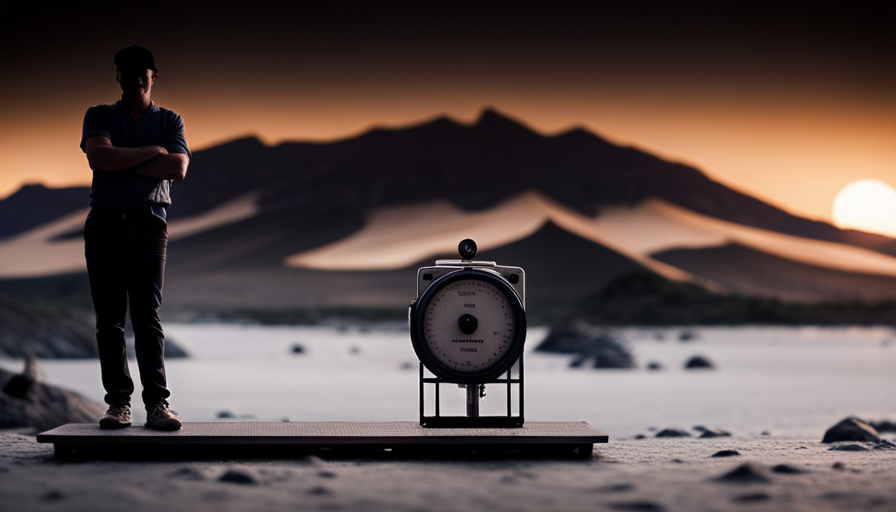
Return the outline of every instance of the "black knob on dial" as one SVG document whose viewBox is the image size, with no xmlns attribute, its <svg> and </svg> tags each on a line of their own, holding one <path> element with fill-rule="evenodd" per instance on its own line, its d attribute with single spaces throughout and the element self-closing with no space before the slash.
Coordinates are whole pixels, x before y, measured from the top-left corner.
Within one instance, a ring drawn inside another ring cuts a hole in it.
<svg viewBox="0 0 896 512">
<path fill-rule="evenodd" d="M 459 243 L 458 247 L 458 251 L 462 260 L 472 260 L 475 256 L 477 252 L 477 246 L 474 240 L 470 239 L 464 239 Z"/>
<path fill-rule="evenodd" d="M 472 315 L 468 314 L 464 314 L 459 317 L 458 321 L 458 325 L 462 332 L 469 335 L 475 332 L 478 326 L 478 320 Z"/>
</svg>

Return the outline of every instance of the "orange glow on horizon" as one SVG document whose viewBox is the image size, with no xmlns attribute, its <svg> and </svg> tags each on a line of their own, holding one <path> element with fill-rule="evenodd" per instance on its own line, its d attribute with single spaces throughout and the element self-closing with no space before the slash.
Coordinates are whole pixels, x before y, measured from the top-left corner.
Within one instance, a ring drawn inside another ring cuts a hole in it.
<svg viewBox="0 0 896 512">
<path fill-rule="evenodd" d="M 740 112 L 722 111 L 717 106 L 641 102 L 637 105 L 572 98 L 539 104 L 522 97 L 510 97 L 490 105 L 544 134 L 554 134 L 579 126 L 621 145 L 632 145 L 666 159 L 695 166 L 714 179 L 794 213 L 822 220 L 831 220 L 830 203 L 843 184 L 865 176 L 893 183 L 896 155 L 890 141 L 896 140 L 896 114 L 843 107 L 822 112 L 797 106 L 782 112 L 777 105 Z M 325 103 L 303 104 L 299 99 L 289 109 L 274 97 L 270 104 L 257 102 L 235 103 L 230 111 L 223 112 L 211 102 L 173 96 L 155 100 L 185 116 L 188 139 L 194 151 L 252 134 L 268 144 L 299 140 L 326 141 L 356 136 L 374 126 L 405 127 L 445 114 L 463 123 L 473 123 L 485 104 L 473 98 L 433 98 L 431 106 L 421 102 L 337 102 L 335 98 Z M 82 109 L 68 108 L 61 119 L 23 118 L 4 124 L 0 134 L 0 161 L 4 170 L 0 179 L 0 197 L 8 196 L 26 183 L 40 182 L 54 187 L 90 184 L 90 172 L 78 144 Z M 447 107 L 437 111 L 436 103 Z"/>
</svg>

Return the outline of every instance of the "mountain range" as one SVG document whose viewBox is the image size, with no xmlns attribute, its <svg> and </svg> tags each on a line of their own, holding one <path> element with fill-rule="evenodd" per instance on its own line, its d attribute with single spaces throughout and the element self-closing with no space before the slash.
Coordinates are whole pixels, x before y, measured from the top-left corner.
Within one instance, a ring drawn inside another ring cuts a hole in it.
<svg viewBox="0 0 896 512">
<path fill-rule="evenodd" d="M 876 300 L 896 298 L 896 240 L 802 218 L 718 183 L 693 167 L 664 160 L 635 148 L 618 146 L 580 128 L 547 137 L 492 109 L 469 126 L 444 117 L 403 129 L 373 129 L 357 137 L 328 143 L 284 143 L 269 148 L 254 138 L 239 139 L 194 153 L 186 180 L 174 183 L 169 214 L 171 238 L 166 279 L 166 309 L 188 311 L 285 308 L 398 308 L 413 300 L 416 268 L 441 257 L 452 257 L 459 238 L 473 236 L 482 248 L 478 257 L 526 269 L 528 306 L 557 309 L 623 274 L 642 270 L 700 284 L 712 290 L 808 301 L 853 299 Z M 88 198 L 88 188 L 49 189 L 32 184 L 0 202 L 0 279 L 13 280 L 83 272 L 83 255 L 79 232 Z"/>
</svg>

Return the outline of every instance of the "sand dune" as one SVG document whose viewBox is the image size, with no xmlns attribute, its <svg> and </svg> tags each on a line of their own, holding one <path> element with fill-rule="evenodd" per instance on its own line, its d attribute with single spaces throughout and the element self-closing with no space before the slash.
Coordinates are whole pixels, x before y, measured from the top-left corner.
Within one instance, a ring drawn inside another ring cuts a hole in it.
<svg viewBox="0 0 896 512">
<path fill-rule="evenodd" d="M 527 192 L 486 211 L 465 212 L 443 201 L 380 209 L 372 212 L 365 227 L 354 235 L 338 242 L 288 257 L 284 262 L 291 266 L 325 270 L 381 270 L 401 268 L 435 255 L 454 252 L 458 240 L 468 237 L 476 239 L 482 250 L 496 248 L 529 235 L 550 220 L 565 230 L 608 247 L 670 278 L 691 279 L 691 274 L 651 258 L 652 254 L 672 249 L 717 247 L 735 243 L 797 262 L 842 271 L 896 276 L 896 258 L 853 246 L 807 239 L 741 225 L 701 215 L 658 199 L 652 199 L 631 207 L 624 206 L 602 208 L 598 217 L 591 218 L 571 210 L 535 192 Z"/>
<path fill-rule="evenodd" d="M 67 234 L 82 228 L 89 208 L 86 208 L 7 240 L 0 242 L 0 278 L 16 278 L 45 276 L 86 270 L 83 239 L 79 237 L 54 241 L 56 237 Z M 169 240 L 185 238 L 194 234 L 251 217 L 258 213 L 257 194 L 253 193 L 243 196 L 205 213 L 184 219 L 171 221 L 168 226 Z"/>
<path fill-rule="evenodd" d="M 372 212 L 366 226 L 356 234 L 338 242 L 288 257 L 283 262 L 289 266 L 326 270 L 391 270 L 405 267 L 438 254 L 454 254 L 458 242 L 466 237 L 475 239 L 481 251 L 497 248 L 529 236 L 549 221 L 553 221 L 559 226 L 582 237 L 602 244 L 667 277 L 682 280 L 695 279 L 690 274 L 658 261 L 646 257 L 594 234 L 587 226 L 588 218 L 566 208 L 536 192 L 528 192 L 519 195 L 489 210 L 478 212 L 466 212 L 444 201 L 378 209 Z"/>
<path fill-rule="evenodd" d="M 352 235 L 331 244 L 287 256 L 283 263 L 289 267 L 331 271 L 379 271 L 400 269 L 442 255 L 455 253 L 457 241 L 467 237 L 476 239 L 482 252 L 499 248 L 531 236 L 549 222 L 570 233 L 602 245 L 664 276 L 678 280 L 706 280 L 651 256 L 668 250 L 711 248 L 734 244 L 799 263 L 838 271 L 877 275 L 896 276 L 896 258 L 858 247 L 791 236 L 708 217 L 658 199 L 651 199 L 633 206 L 603 207 L 596 219 L 580 214 L 533 190 L 516 196 L 488 210 L 468 212 L 444 200 L 378 209 L 371 212 L 364 227 Z M 0 278 L 43 276 L 84 270 L 83 241 L 79 238 L 52 240 L 82 227 L 87 210 L 82 210 L 0 243 Z M 206 213 L 169 223 L 170 240 L 180 239 L 255 216 L 259 211 L 256 194 L 248 194 Z"/>
</svg>

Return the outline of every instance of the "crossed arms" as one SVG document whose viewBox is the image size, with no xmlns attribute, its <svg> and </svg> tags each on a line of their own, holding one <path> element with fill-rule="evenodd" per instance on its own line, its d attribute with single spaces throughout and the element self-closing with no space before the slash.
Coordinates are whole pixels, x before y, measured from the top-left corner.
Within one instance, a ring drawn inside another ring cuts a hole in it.
<svg viewBox="0 0 896 512">
<path fill-rule="evenodd" d="M 145 146 L 137 148 L 123 148 L 113 146 L 110 139 L 104 136 L 91 136 L 85 140 L 85 149 L 90 168 L 95 171 L 104 172 L 124 171 L 130 169 L 144 175 L 162 179 L 183 180 L 186 174 L 189 160 L 186 154 L 170 153 L 162 146 Z"/>
</svg>

